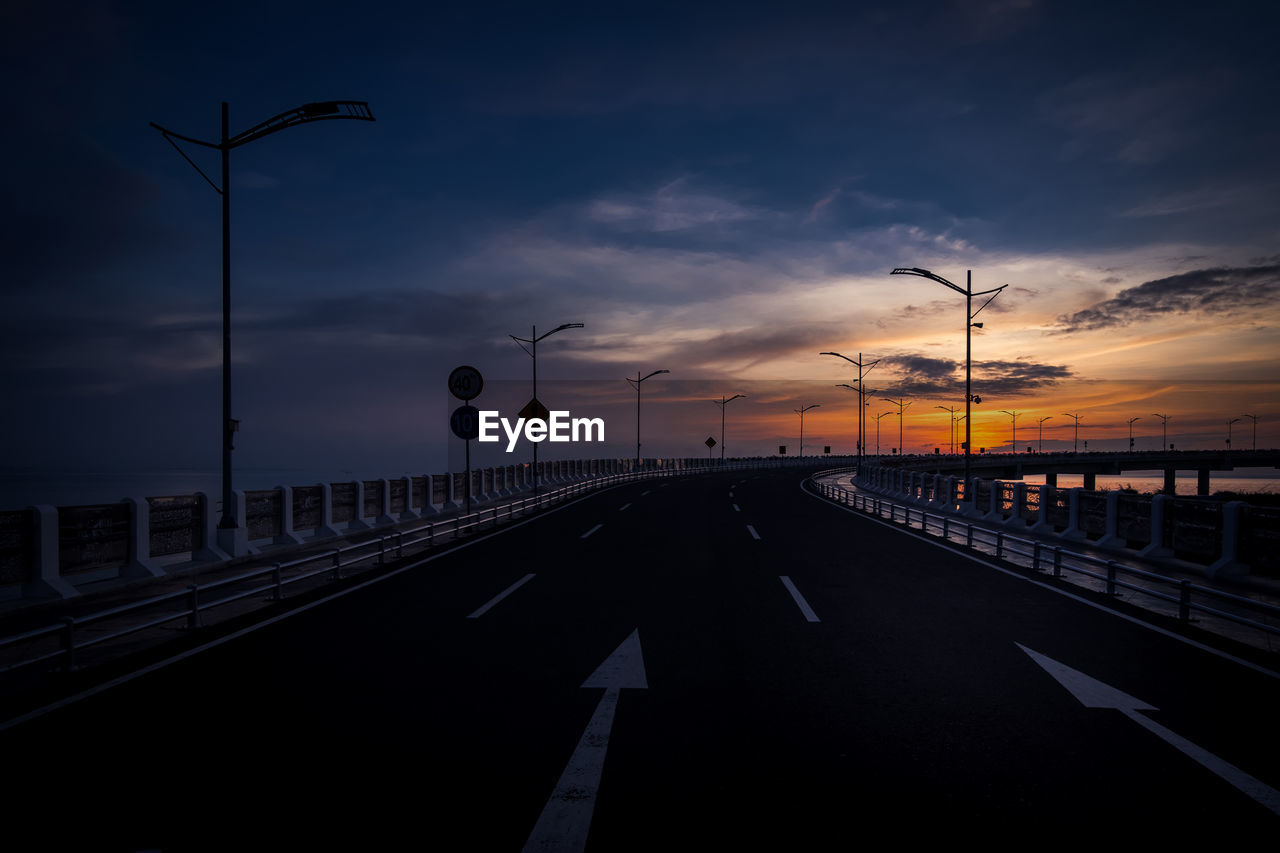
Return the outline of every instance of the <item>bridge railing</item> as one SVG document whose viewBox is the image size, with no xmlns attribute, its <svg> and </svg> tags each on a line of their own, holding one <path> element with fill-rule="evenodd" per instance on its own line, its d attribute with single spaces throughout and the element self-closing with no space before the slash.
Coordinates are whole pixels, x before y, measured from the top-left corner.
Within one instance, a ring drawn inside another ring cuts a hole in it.
<svg viewBox="0 0 1280 853">
<path fill-rule="evenodd" d="M 967 521 L 949 513 L 940 513 L 896 501 L 878 494 L 852 491 L 820 479 L 821 472 L 810 481 L 823 497 L 870 515 L 991 554 L 997 558 L 1060 578 L 1070 574 L 1090 579 L 1098 590 L 1114 597 L 1122 591 L 1157 604 L 1156 608 L 1186 623 L 1205 618 L 1219 619 L 1236 626 L 1273 637 L 1280 636 L 1280 607 L 1143 570 L 1120 562 L 1017 536 L 1005 530 Z"/>
<path fill-rule="evenodd" d="M 873 463 L 864 465 L 855 478 L 859 488 L 944 510 L 1071 540 L 1087 540 L 1099 547 L 1133 552 L 1155 559 L 1174 559 L 1200 565 L 1211 575 L 1252 571 L 1280 577 L 1280 508 L 1252 506 L 1244 502 L 1088 490 L 973 477 L 968 491 L 975 500 L 964 501 L 963 478 Z"/>
<path fill-rule="evenodd" d="M 189 585 L 184 589 L 151 596 L 128 604 L 60 620 L 32 630 L 0 638 L 0 675 L 37 664 L 50 664 L 69 672 L 85 663 L 85 657 L 122 639 L 146 632 L 201 628 L 209 614 L 246 601 L 282 601 L 287 593 L 342 579 L 356 571 L 382 567 L 387 561 L 430 551 L 435 547 L 603 488 L 636 480 L 670 477 L 716 470 L 745 470 L 811 464 L 813 459 L 760 458 L 705 465 L 706 460 L 662 460 L 667 463 L 624 472 L 583 474 L 570 482 L 461 513 L 380 533 L 373 531 L 367 539 L 244 570 L 232 576 Z M 548 472 L 557 477 L 554 466 Z M 584 472 L 596 466 L 583 466 Z"/>
</svg>

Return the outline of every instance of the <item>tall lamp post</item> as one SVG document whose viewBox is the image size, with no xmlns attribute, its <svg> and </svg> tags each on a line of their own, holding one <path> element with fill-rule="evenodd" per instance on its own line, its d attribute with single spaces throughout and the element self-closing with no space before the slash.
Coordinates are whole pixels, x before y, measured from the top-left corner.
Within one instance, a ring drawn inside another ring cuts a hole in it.
<svg viewBox="0 0 1280 853">
<path fill-rule="evenodd" d="M 1043 426 L 1044 422 L 1052 418 L 1052 416 L 1047 416 L 1042 418 L 1038 419 L 1039 429 L 1039 442 L 1038 449 L 1040 453 L 1043 453 Z"/>
<path fill-rule="evenodd" d="M 910 406 L 912 402 L 904 402 L 904 399 L 895 400 L 888 398 L 881 398 L 882 400 L 898 406 L 899 426 L 899 444 L 897 450 L 899 455 L 905 455 L 905 451 L 903 445 L 903 415 L 905 408 Z"/>
<path fill-rule="evenodd" d="M 876 438 L 877 458 L 880 454 L 879 443 L 879 423 L 882 418 L 894 414 L 892 411 L 886 411 L 874 416 L 876 423 Z"/>
<path fill-rule="evenodd" d="M 1083 415 L 1076 413 L 1062 413 L 1067 416 L 1073 418 L 1074 422 L 1073 447 L 1073 453 L 1078 452 L 1078 430 L 1079 422 Z"/>
<path fill-rule="evenodd" d="M 1167 440 L 1167 423 L 1170 416 L 1167 414 L 1153 413 L 1153 416 L 1159 417 L 1162 421 L 1162 445 L 1161 450 L 1162 452 L 1170 450 Z"/>
<path fill-rule="evenodd" d="M 1002 412 L 1011 416 L 1013 424 L 1012 427 L 1012 449 L 1014 454 L 1017 454 L 1016 433 L 1016 419 L 1019 413 L 1015 411 L 1001 410 Z"/>
<path fill-rule="evenodd" d="M 641 459 L 640 450 L 641 446 L 640 437 L 640 393 L 641 383 L 645 380 L 653 376 L 660 374 L 667 374 L 671 371 L 664 369 L 660 369 L 641 377 L 639 371 L 637 373 L 637 379 L 633 380 L 627 377 L 627 381 L 633 384 L 636 389 L 637 394 L 636 415 L 636 470 L 639 471 L 641 464 Z"/>
<path fill-rule="evenodd" d="M 724 442 L 725 432 L 725 408 L 728 402 L 741 398 L 745 398 L 747 395 L 740 394 L 736 394 L 732 397 L 726 398 L 722 395 L 721 400 L 711 400 L 720 407 L 722 412 L 722 424 L 720 445 L 721 449 L 720 457 L 723 464 L 725 452 Z"/>
<path fill-rule="evenodd" d="M 862 353 L 857 354 L 859 359 L 855 360 L 836 352 L 824 352 L 820 355 L 829 355 L 841 358 L 858 367 L 858 385 L 857 390 L 859 395 L 858 420 L 857 452 L 859 466 L 861 462 L 865 440 L 863 421 L 863 410 L 866 404 L 865 399 L 865 391 L 863 385 L 863 378 L 879 361 L 879 359 L 865 364 L 862 361 Z"/>
<path fill-rule="evenodd" d="M 987 291 L 973 292 L 971 270 L 967 271 L 965 289 L 928 270 L 917 268 L 895 268 L 890 274 L 910 274 L 929 278 L 965 296 L 966 300 L 966 418 L 964 450 L 965 457 L 964 476 L 964 485 L 966 501 L 970 484 L 971 454 L 971 403 L 981 402 L 980 397 L 973 396 L 971 386 L 971 331 L 973 327 L 982 328 L 982 324 L 973 322 L 974 317 L 993 301 L 1008 284 Z M 977 311 L 972 310 L 973 296 L 991 295 Z"/>
<path fill-rule="evenodd" d="M 1134 417 L 1129 419 L 1128 418 L 1129 430 L 1129 451 L 1133 453 L 1135 441 L 1133 435 L 1133 423 L 1142 418 L 1139 417 Z"/>
<path fill-rule="evenodd" d="M 934 407 L 936 408 L 948 412 L 950 417 L 950 430 L 949 432 L 950 454 L 954 456 L 954 450 L 956 427 L 957 421 L 956 414 L 959 410 L 954 407 L 949 407 L 939 405 Z"/>
<path fill-rule="evenodd" d="M 1233 418 L 1227 420 L 1228 430 L 1228 435 L 1226 441 L 1227 451 L 1230 452 L 1231 446 L 1232 425 L 1240 421 L 1240 418 Z"/>
<path fill-rule="evenodd" d="M 1251 419 L 1253 423 L 1252 446 L 1252 450 L 1256 452 L 1256 425 L 1260 415 L 1252 414 L 1244 414 L 1243 416 Z"/>
<path fill-rule="evenodd" d="M 539 341 L 562 330 L 573 328 L 584 328 L 584 323 L 567 323 L 559 326 L 539 336 L 536 332 L 536 325 L 531 326 L 531 336 L 528 340 L 514 335 L 509 335 L 521 349 L 531 356 L 533 364 L 533 386 L 531 402 L 537 400 L 536 392 L 537 380 L 536 357 L 536 346 Z M 533 492 L 537 493 L 539 484 L 538 473 L 538 450 L 539 442 L 533 442 Z M 527 342 L 529 347 L 524 346 Z"/>
<path fill-rule="evenodd" d="M 804 412 L 820 406 L 820 404 L 812 404 L 812 405 L 793 410 L 800 415 L 800 456 L 803 457 L 803 416 Z"/>
<path fill-rule="evenodd" d="M 220 544 L 230 549 L 234 557 L 240 553 L 237 515 L 232 484 L 232 454 L 234 434 L 238 429 L 238 422 L 231 417 L 231 363 L 230 340 L 231 325 L 230 226 L 230 154 L 231 150 L 287 128 L 315 121 L 342 119 L 375 121 L 366 101 L 326 101 L 306 104 L 278 114 L 232 137 L 229 130 L 229 102 L 221 102 L 221 134 L 218 142 L 204 141 L 173 132 L 154 122 L 150 122 L 222 198 L 222 312 L 223 316 L 222 365 L 222 509 L 218 525 Z M 216 184 L 183 150 L 175 139 L 219 151 L 221 156 L 221 185 Z"/>
</svg>

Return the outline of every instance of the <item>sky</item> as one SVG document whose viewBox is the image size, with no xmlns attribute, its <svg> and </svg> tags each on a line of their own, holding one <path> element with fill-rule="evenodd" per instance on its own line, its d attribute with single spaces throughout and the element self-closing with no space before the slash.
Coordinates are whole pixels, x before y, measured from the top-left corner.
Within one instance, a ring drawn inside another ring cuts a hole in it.
<svg viewBox="0 0 1280 853">
<path fill-rule="evenodd" d="M 1212 448 L 1280 445 L 1280 145 L 1278 11 L 1259 2 L 1196 4 L 1006 0 L 814 4 L 302 3 L 70 3 L 9 1 L 0 12 L 8 132 L 3 135 L 3 312 L 0 316 L 1 469 L 49 470 L 217 469 L 220 457 L 221 351 L 220 196 L 152 125 L 215 142 L 226 100 L 232 135 L 306 102 L 366 100 L 376 121 L 325 121 L 289 128 L 231 151 L 232 379 L 238 468 L 352 469 L 369 477 L 443 470 L 462 448 L 449 432 L 448 372 L 463 363 L 481 370 L 495 400 L 528 398 L 532 361 L 510 338 L 579 322 L 538 345 L 539 396 L 549 407 L 607 419 L 605 446 L 542 445 L 541 457 L 635 455 L 635 389 L 623 379 L 668 369 L 643 383 L 644 455 L 700 456 L 720 433 L 719 399 L 745 393 L 725 411 L 731 454 L 797 453 L 802 406 L 807 450 L 854 451 L 857 370 L 828 351 L 879 363 L 866 374 L 869 449 L 897 447 L 898 399 L 906 451 L 949 450 L 951 408 L 964 409 L 964 299 L 936 282 L 889 271 L 916 266 L 978 291 L 1008 285 L 978 316 L 973 334 L 974 448 L 1032 444 L 1043 417 L 1044 448 L 1126 448 L 1131 419 L 1139 450 L 1159 447 Z M 184 151 L 217 184 L 218 153 L 185 143 Z"/>
</svg>

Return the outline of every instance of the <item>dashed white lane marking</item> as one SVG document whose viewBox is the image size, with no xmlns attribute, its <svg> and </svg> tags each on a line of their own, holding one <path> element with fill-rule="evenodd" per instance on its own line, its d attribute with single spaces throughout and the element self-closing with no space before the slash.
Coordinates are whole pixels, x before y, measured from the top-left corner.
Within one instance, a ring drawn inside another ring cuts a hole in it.
<svg viewBox="0 0 1280 853">
<path fill-rule="evenodd" d="M 732 505 L 732 506 L 735 512 L 740 512 L 740 508 L 739 507 L 736 503 Z"/>
<path fill-rule="evenodd" d="M 632 503 L 628 502 L 620 507 L 618 511 L 624 511 L 630 507 Z"/>
<path fill-rule="evenodd" d="M 751 524 L 746 525 L 747 529 L 753 538 L 757 540 L 761 540 L 761 537 Z"/>
<path fill-rule="evenodd" d="M 587 538 L 602 527 L 602 524 L 596 524 L 596 525 L 586 532 L 587 533 L 582 534 L 580 538 L 583 539 Z"/>
<path fill-rule="evenodd" d="M 478 618 L 483 615 L 489 610 L 523 585 L 534 578 L 535 574 L 531 573 L 526 575 L 493 598 L 466 617 L 472 619 Z"/>
<path fill-rule="evenodd" d="M 788 576 L 780 576 L 780 579 L 793 598 L 795 602 L 808 622 L 818 622 L 820 621 L 812 609 Z"/>
<path fill-rule="evenodd" d="M 646 496 L 650 494 L 651 490 L 647 490 L 643 492 L 642 491 L 641 496 Z"/>
</svg>

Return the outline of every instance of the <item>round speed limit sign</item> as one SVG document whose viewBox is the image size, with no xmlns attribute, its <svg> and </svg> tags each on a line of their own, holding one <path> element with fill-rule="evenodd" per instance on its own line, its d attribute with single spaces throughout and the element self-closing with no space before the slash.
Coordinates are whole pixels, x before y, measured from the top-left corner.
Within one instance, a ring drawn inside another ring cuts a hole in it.
<svg viewBox="0 0 1280 853">
<path fill-rule="evenodd" d="M 479 371 L 473 367 L 465 365 L 455 368 L 451 373 L 448 380 L 448 386 L 452 395 L 461 400 L 468 401 L 478 396 L 483 388 L 483 379 Z"/>
<path fill-rule="evenodd" d="M 468 441 L 477 438 L 479 431 L 479 413 L 477 409 L 469 405 L 464 405 L 456 409 L 452 414 L 450 420 L 450 426 L 452 431 L 457 437 Z"/>
</svg>

